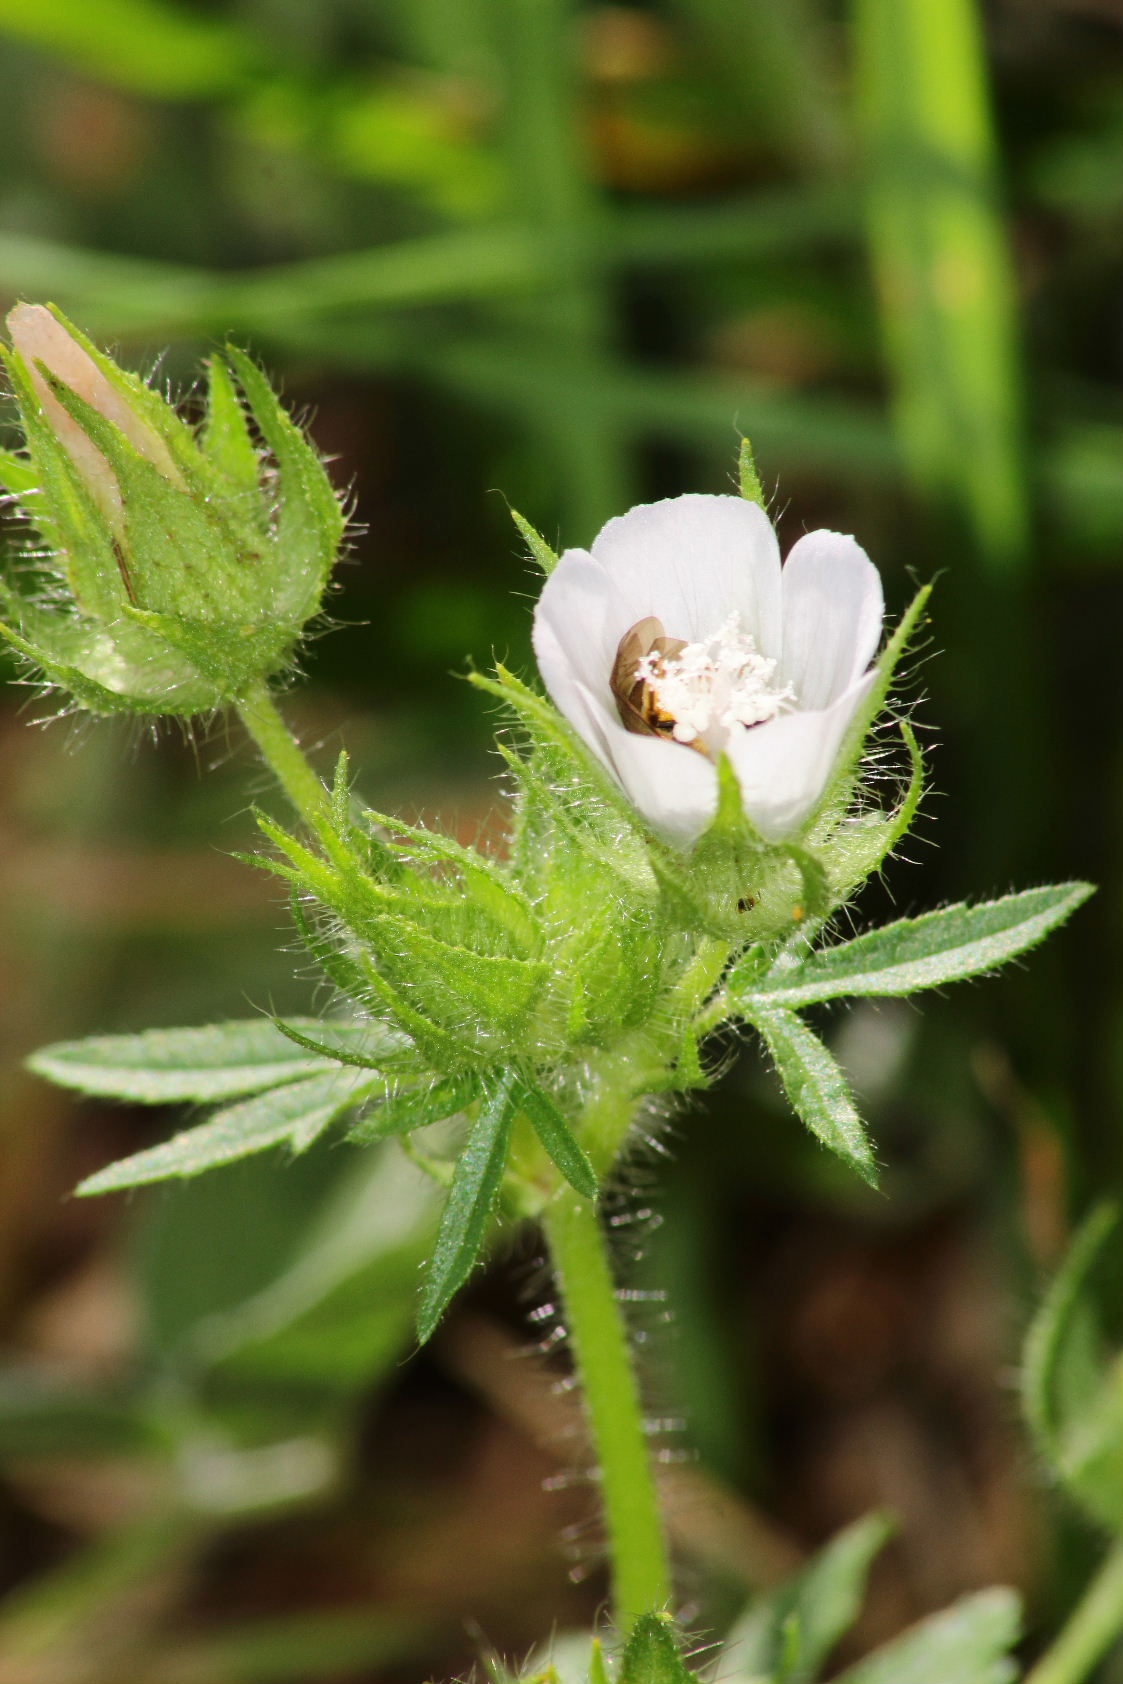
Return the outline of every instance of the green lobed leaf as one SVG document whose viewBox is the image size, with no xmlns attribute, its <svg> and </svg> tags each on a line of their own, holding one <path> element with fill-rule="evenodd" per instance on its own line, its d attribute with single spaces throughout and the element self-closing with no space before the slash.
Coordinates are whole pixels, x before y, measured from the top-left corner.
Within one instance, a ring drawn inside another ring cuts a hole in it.
<svg viewBox="0 0 1123 1684">
<path fill-rule="evenodd" d="M 1091 884 L 1071 883 L 1030 890 L 979 905 L 958 904 L 912 919 L 902 919 L 843 944 L 813 953 L 796 966 L 789 959 L 764 977 L 749 982 L 753 998 L 767 1006 L 798 1007 L 845 996 L 897 996 L 967 978 L 992 969 L 1031 948 L 1065 920 L 1095 891 Z M 743 985 L 735 967 L 728 984 L 734 995 Z"/>
<path fill-rule="evenodd" d="M 188 1178 L 278 1145 L 288 1145 L 295 1153 L 305 1150 L 339 1116 L 383 1090 L 385 1083 L 381 1076 L 365 1078 L 347 1070 L 337 1070 L 271 1089 L 217 1113 L 209 1122 L 177 1134 L 169 1140 L 109 1166 L 83 1181 L 75 1191 L 84 1197 L 169 1179 Z"/>
<path fill-rule="evenodd" d="M 835 1537 L 804 1569 L 777 1589 L 756 1599 L 731 1633 L 722 1652 L 718 1673 L 724 1679 L 777 1676 L 784 1684 L 811 1684 L 839 1639 L 850 1629 L 860 1612 L 870 1565 L 894 1529 L 888 1516 L 873 1514 L 860 1519 Z"/>
<path fill-rule="evenodd" d="M 1123 1357 L 1108 1358 L 1091 1289 L 1091 1277 L 1120 1221 L 1119 1207 L 1106 1202 L 1096 1206 L 1082 1224 L 1031 1325 L 1024 1347 L 1022 1379 L 1023 1408 L 1039 1450 L 1053 1473 L 1079 1505 L 1097 1522 L 1123 1534 Z"/>
<path fill-rule="evenodd" d="M 115 1035 L 49 1045 L 33 1053 L 27 1062 L 30 1069 L 56 1084 L 88 1094 L 150 1104 L 217 1101 L 249 1094 L 325 1071 L 323 1060 L 285 1037 L 268 1018 L 254 1018 L 194 1028 L 155 1029 L 129 1035 Z M 375 1058 L 401 1048 L 400 1039 L 382 1025 L 295 1019 L 294 1027 L 327 1037 L 327 1044 Z"/>
<path fill-rule="evenodd" d="M 997 1587 L 963 1598 L 944 1610 L 922 1621 L 842 1674 L 833 1684 L 1014 1684 L 1020 1670 L 1009 1654 L 1021 1635 L 1021 1601 L 1013 1590 Z"/>
<path fill-rule="evenodd" d="M 597 1178 L 591 1162 L 572 1130 L 569 1123 L 550 1097 L 540 1088 L 526 1081 L 519 1081 L 513 1091 L 518 1105 L 529 1120 L 541 1143 L 556 1166 L 579 1195 L 586 1199 L 595 1200 L 599 1191 Z"/>
<path fill-rule="evenodd" d="M 743 1007 L 744 1013 L 764 1039 L 788 1099 L 805 1125 L 831 1150 L 844 1160 L 867 1184 L 877 1187 L 877 1173 L 867 1135 L 851 1096 L 845 1075 L 825 1045 L 794 1013 L 753 999 Z"/>
<path fill-rule="evenodd" d="M 618 1684 L 695 1684 L 696 1675 L 688 1670 L 681 1658 L 673 1620 L 670 1615 L 652 1612 L 640 1616 L 631 1631 L 621 1662 Z"/>
<path fill-rule="evenodd" d="M 436 1243 L 426 1271 L 417 1317 L 417 1337 L 422 1344 L 432 1335 L 450 1301 L 469 1276 L 481 1251 L 506 1165 L 512 1121 L 516 1107 L 514 1074 L 509 1072 L 497 1082 L 485 1100 L 458 1159 L 448 1197 L 442 1214 Z"/>
</svg>

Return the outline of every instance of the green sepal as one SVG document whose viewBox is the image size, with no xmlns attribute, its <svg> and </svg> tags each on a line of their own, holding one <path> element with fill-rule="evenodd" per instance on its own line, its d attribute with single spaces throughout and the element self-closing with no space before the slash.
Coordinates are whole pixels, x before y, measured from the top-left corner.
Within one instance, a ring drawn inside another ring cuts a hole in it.
<svg viewBox="0 0 1123 1684">
<path fill-rule="evenodd" d="M 593 1637 L 591 1645 L 589 1659 L 589 1684 L 610 1684 L 610 1678 L 604 1654 L 603 1647 L 598 1637 Z"/>
<path fill-rule="evenodd" d="M 387 1071 L 412 1062 L 409 1041 L 381 1024 L 374 1026 L 352 1026 L 357 1032 L 356 1036 L 369 1038 L 372 1027 L 383 1037 L 383 1044 L 375 1056 L 371 1056 L 373 1048 L 361 1053 L 306 1034 L 296 1028 L 292 1023 L 273 1016 L 269 1021 L 282 1037 L 320 1059 L 358 1069 Z M 328 1025 L 315 1025 L 324 1028 Z"/>
<path fill-rule="evenodd" d="M 743 435 L 740 442 L 738 466 L 738 483 L 741 497 L 766 510 L 766 499 L 756 466 L 754 454 L 749 439 Z"/>
<path fill-rule="evenodd" d="M 858 770 L 865 743 L 871 729 L 883 710 L 899 666 L 921 622 L 934 585 L 926 584 L 917 591 L 876 663 L 876 677 L 867 696 L 851 722 L 836 761 L 832 780 L 808 827 L 811 836 L 817 834 L 823 822 L 841 818 L 848 808 L 858 777 Z"/>
<path fill-rule="evenodd" d="M 208 627 L 242 629 L 270 612 L 285 630 L 274 629 L 274 642 L 290 634 L 272 593 L 276 583 L 268 559 L 239 524 L 226 518 L 225 504 L 204 494 L 214 486 L 176 484 L 136 449 L 121 431 L 47 370 L 44 375 L 59 402 L 106 459 L 117 482 L 124 506 L 128 602 Z"/>
<path fill-rule="evenodd" d="M 286 413 L 273 389 L 247 354 L 229 345 L 225 351 L 248 403 L 258 429 L 275 462 L 279 479 L 275 539 L 282 565 L 278 582 L 277 610 L 282 617 L 301 624 L 317 612 L 344 533 L 345 517 L 321 460 Z"/>
<path fill-rule="evenodd" d="M 259 488 L 260 462 L 250 432 L 245 409 L 240 401 L 227 363 L 217 354 L 208 359 L 209 380 L 206 414 L 199 438 L 200 448 L 215 469 L 221 473 L 235 493 L 243 493 L 247 510 L 256 508 Z"/>
<path fill-rule="evenodd" d="M 111 621 L 126 597 L 113 530 L 46 420 L 38 396 L 21 359 L 0 344 L 0 355 L 19 406 L 29 460 L 35 471 L 39 495 L 20 497 L 24 512 L 52 546 L 58 547 L 69 587 L 79 610 Z"/>
<path fill-rule="evenodd" d="M 743 1014 L 762 1035 L 792 1108 L 814 1135 L 872 1187 L 878 1186 L 877 1170 L 866 1132 L 856 1109 L 845 1075 L 824 1044 L 795 1013 L 773 1006 L 756 996 L 742 1006 Z"/>
<path fill-rule="evenodd" d="M 518 716 L 535 745 L 545 747 L 558 753 L 581 782 L 589 786 L 598 798 L 624 822 L 627 829 L 647 836 L 640 816 L 581 738 L 553 706 L 499 663 L 494 678 L 474 671 L 467 675 L 470 683 L 503 702 Z"/>
<path fill-rule="evenodd" d="M 492 1084 L 456 1163 L 449 1195 L 442 1213 L 435 1247 L 427 1268 L 417 1315 L 417 1337 L 422 1345 L 431 1337 L 453 1297 L 470 1275 L 482 1249 L 506 1166 L 516 1102 L 513 1095 L 515 1076 L 509 1071 Z"/>
<path fill-rule="evenodd" d="M 123 604 L 123 616 L 150 633 L 157 642 L 178 652 L 210 686 L 215 704 L 235 698 L 257 675 L 271 676 L 287 663 L 298 633 L 294 627 L 288 640 L 279 640 L 277 627 L 269 625 L 248 626 L 233 630 L 194 622 L 176 613 L 163 613 Z"/>
<path fill-rule="evenodd" d="M 439 1080 L 430 1084 L 393 1090 L 364 1113 L 348 1130 L 348 1139 L 357 1144 L 367 1144 L 392 1136 L 407 1134 L 461 1113 L 479 1098 L 481 1086 L 477 1077 L 462 1077 Z"/>
<path fill-rule="evenodd" d="M 895 809 L 889 812 L 869 812 L 831 822 L 821 833 L 813 829 L 807 844 L 822 863 L 827 874 L 831 908 L 844 904 L 870 875 L 878 871 L 914 822 L 925 790 L 925 770 L 923 758 L 916 736 L 908 722 L 901 719 L 899 726 L 909 759 L 909 781 L 904 795 Z"/>
<path fill-rule="evenodd" d="M 290 911 L 299 939 L 333 985 L 341 994 L 363 1005 L 369 1004 L 370 988 L 362 970 L 351 955 L 337 942 L 316 930 L 305 915 L 299 887 L 292 883 L 290 887 Z M 251 863 L 261 864 L 255 857 Z"/>
<path fill-rule="evenodd" d="M 697 1684 L 697 1676 L 687 1668 L 681 1658 L 674 1622 L 669 1614 L 650 1612 L 640 1616 L 632 1627 L 621 1661 L 618 1684 Z"/>
<path fill-rule="evenodd" d="M 88 711 L 101 716 L 122 712 L 145 714 L 155 711 L 187 715 L 211 709 L 217 700 L 212 687 L 185 661 L 176 666 L 171 652 L 161 646 L 137 647 L 143 634 L 139 628 L 127 628 L 135 633 L 136 642 L 111 633 L 101 624 L 61 613 L 51 616 L 20 604 L 15 606 L 11 592 L 3 591 L 3 598 L 23 622 L 22 629 L 0 622 L 0 635 L 18 654 L 41 671 L 44 681 L 65 690 Z M 43 623 L 42 642 L 25 635 L 27 620 L 30 616 Z M 119 690 L 103 682 L 99 674 L 125 686 Z M 157 694 L 148 694 L 151 686 L 157 686 Z M 54 640 L 55 648 L 48 647 L 47 638 Z"/>
<path fill-rule="evenodd" d="M 541 819 L 610 880 L 616 880 L 622 895 L 638 896 L 648 903 L 656 899 L 657 889 L 652 859 L 631 814 L 627 826 L 622 825 L 616 805 L 599 804 L 582 789 L 580 799 L 572 799 L 573 767 L 570 761 L 568 775 L 549 776 L 543 766 L 547 756 L 540 750 L 529 760 L 500 740 L 495 746 L 521 787 L 512 849 L 525 879 L 547 875 L 549 863 L 535 821 Z M 583 781 L 583 771 L 575 775 Z"/>
<path fill-rule="evenodd" d="M 597 1176 L 588 1155 L 577 1139 L 568 1121 L 547 1093 L 538 1086 L 526 1080 L 517 1080 L 511 1090 L 519 1108 L 529 1120 L 539 1140 L 555 1165 L 578 1194 L 585 1199 L 596 1201 L 599 1191 Z"/>
<path fill-rule="evenodd" d="M 458 843 L 453 839 L 418 826 L 413 826 L 366 808 L 364 819 L 378 825 L 395 838 L 401 838 L 412 844 L 411 855 L 423 864 L 454 869 L 466 899 L 507 934 L 521 957 L 536 957 L 541 952 L 542 934 L 529 902 L 505 877 L 501 868 L 474 850 Z"/>
<path fill-rule="evenodd" d="M 549 577 L 558 564 L 559 556 L 534 527 L 515 508 L 510 508 L 511 517 L 524 541 L 530 555 L 545 577 Z"/>
<path fill-rule="evenodd" d="M 492 1035 L 516 1045 L 550 976 L 546 963 L 488 954 L 440 941 L 405 918 L 387 915 L 370 920 L 378 966 L 399 991 L 406 991 L 426 1017 L 467 1046 L 484 1046 Z"/>
<path fill-rule="evenodd" d="M 356 956 L 363 971 L 370 994 L 387 1015 L 403 1029 L 435 1070 L 457 1074 L 467 1067 L 486 1065 L 488 1061 L 488 1050 L 477 1046 L 466 1046 L 462 1041 L 419 1011 L 380 973 L 371 957 L 360 948 Z"/>
</svg>

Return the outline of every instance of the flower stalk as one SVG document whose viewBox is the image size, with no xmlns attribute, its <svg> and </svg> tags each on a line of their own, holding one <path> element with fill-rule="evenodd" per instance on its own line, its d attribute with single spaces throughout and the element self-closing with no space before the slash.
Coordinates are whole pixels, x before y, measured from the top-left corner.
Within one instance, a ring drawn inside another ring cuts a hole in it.
<svg viewBox="0 0 1123 1684">
<path fill-rule="evenodd" d="M 279 710 L 265 681 L 260 680 L 250 686 L 236 705 L 239 718 L 295 810 L 311 829 L 326 815 L 327 793 Z"/>
</svg>

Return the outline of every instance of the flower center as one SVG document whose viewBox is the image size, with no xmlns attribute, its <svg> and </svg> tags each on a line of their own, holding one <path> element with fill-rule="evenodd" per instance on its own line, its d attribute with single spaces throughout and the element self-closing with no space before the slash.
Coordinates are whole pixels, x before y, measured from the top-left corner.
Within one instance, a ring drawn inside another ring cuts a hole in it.
<svg viewBox="0 0 1123 1684">
<path fill-rule="evenodd" d="M 735 612 L 708 638 L 691 643 L 667 637 L 659 620 L 650 616 L 633 626 L 620 642 L 610 681 L 623 724 L 632 732 L 665 736 L 710 756 L 721 752 L 734 726 L 751 727 L 775 718 L 795 698 L 791 687 L 774 683 L 776 662 L 761 654 L 750 634 L 744 630 Z"/>
</svg>

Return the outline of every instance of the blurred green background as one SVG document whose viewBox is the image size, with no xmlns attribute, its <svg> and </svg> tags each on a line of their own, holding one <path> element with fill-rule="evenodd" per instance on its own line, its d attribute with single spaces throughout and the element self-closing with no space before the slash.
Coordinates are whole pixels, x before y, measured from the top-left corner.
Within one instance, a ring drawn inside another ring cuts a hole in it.
<svg viewBox="0 0 1123 1684">
<path fill-rule="evenodd" d="M 1062 1622 L 1100 1548 L 1042 1477 L 1017 1418 L 1016 1367 L 1022 1330 L 1079 1212 L 1119 1173 L 1118 715 L 1121 29 L 1115 6 L 1090 0 L 671 0 L 639 6 L 524 0 L 0 0 L 0 303 L 50 298 L 131 365 L 187 392 L 203 354 L 226 335 L 253 349 L 303 411 L 354 505 L 355 539 L 330 608 L 337 629 L 308 646 L 290 714 L 326 769 L 345 740 L 372 803 L 501 842 L 502 792 L 488 712 L 456 675 L 496 653 L 527 670 L 533 580 L 506 512 L 508 500 L 559 544 L 587 543 L 606 517 L 651 496 L 732 489 L 738 428 L 751 436 L 784 545 L 817 525 L 854 533 L 881 567 L 894 613 L 918 581 L 938 574 L 931 637 L 910 681 L 933 766 L 926 819 L 859 917 L 1079 875 L 1105 885 L 1093 905 L 1020 971 L 913 1007 L 864 1005 L 829 1024 L 880 1143 L 887 1197 L 853 1187 L 786 1116 L 751 1049 L 673 1132 L 672 1155 L 638 1169 L 637 1279 L 668 1293 L 647 1310 L 653 1409 L 684 1420 L 664 1437 L 684 1592 L 703 1631 L 853 1516 L 882 1505 L 899 1515 L 853 1653 L 966 1590 L 1001 1580 L 1026 1592 L 1030 1653 Z M 47 1039 L 308 1006 L 314 994 L 271 888 L 228 855 L 251 844 L 250 798 L 275 799 L 233 730 L 145 733 L 71 721 L 29 730 L 51 705 L 9 687 L 0 717 L 0 967 L 7 1071 L 0 1124 L 0 1472 L 0 1681 L 415 1680 L 465 1669 L 487 1640 L 521 1654 L 553 1626 L 588 1621 L 604 1595 L 589 1488 L 567 1478 L 566 1404 L 537 1384 L 526 1315 L 544 1293 L 532 1237 L 475 1287 L 432 1349 L 407 1365 L 412 1296 L 432 1200 L 400 1158 L 321 1149 L 294 1167 L 258 1160 L 181 1190 L 80 1205 L 65 1196 L 81 1175 L 154 1136 L 152 1115 L 72 1103 L 20 1073 L 20 1057 Z"/>
</svg>

